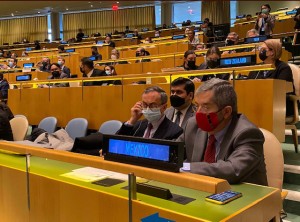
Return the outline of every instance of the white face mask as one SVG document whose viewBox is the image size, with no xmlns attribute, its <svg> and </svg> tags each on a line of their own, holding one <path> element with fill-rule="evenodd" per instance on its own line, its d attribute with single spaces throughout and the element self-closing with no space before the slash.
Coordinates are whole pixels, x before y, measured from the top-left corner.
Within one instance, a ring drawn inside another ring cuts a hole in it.
<svg viewBox="0 0 300 222">
<path fill-rule="evenodd" d="M 107 70 L 105 71 L 106 75 L 111 75 L 111 71 Z"/>
<path fill-rule="evenodd" d="M 117 56 L 115 55 L 111 55 L 111 59 L 114 60 L 118 59 L 117 58 Z"/>
<path fill-rule="evenodd" d="M 9 67 L 13 67 L 13 62 L 9 62 L 8 65 Z"/>
<path fill-rule="evenodd" d="M 153 109 L 146 108 L 148 109 L 143 109 L 142 112 L 144 116 L 148 121 L 152 123 L 153 122 L 158 121 L 161 117 L 161 113 L 160 108 L 151 108 Z"/>
</svg>

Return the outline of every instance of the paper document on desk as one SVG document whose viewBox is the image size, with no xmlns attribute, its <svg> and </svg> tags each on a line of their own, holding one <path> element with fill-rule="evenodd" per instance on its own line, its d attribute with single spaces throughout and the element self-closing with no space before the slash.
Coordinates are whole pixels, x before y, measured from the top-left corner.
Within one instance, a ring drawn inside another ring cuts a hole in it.
<svg viewBox="0 0 300 222">
<path fill-rule="evenodd" d="M 117 173 L 112 171 L 105 170 L 89 167 L 85 167 L 77 169 L 76 169 L 69 173 L 64 174 L 60 175 L 62 176 L 78 180 L 87 182 L 91 182 L 95 181 L 109 177 L 111 178 L 124 180 L 128 180 L 128 175 L 126 174 Z"/>
</svg>

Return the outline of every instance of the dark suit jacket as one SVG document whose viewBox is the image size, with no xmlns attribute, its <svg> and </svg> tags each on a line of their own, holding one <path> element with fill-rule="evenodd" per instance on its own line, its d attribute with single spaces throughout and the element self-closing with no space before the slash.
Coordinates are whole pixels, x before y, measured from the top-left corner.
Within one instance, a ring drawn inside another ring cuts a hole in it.
<svg viewBox="0 0 300 222">
<path fill-rule="evenodd" d="M 70 73 L 70 68 L 69 68 L 65 66 L 63 66 L 62 72 L 66 74 L 67 74 L 67 78 L 70 78 L 71 72 Z"/>
<path fill-rule="evenodd" d="M 185 129 L 187 122 L 190 117 L 194 116 L 194 109 L 195 105 L 193 104 L 191 104 L 187 110 L 187 111 L 183 119 L 181 126 L 181 128 Z M 170 120 L 172 121 L 174 117 L 175 112 L 175 108 L 171 106 L 172 107 L 167 108 L 165 112 L 166 117 Z"/>
<path fill-rule="evenodd" d="M 294 87 L 294 84 L 292 71 L 288 64 L 282 61 L 278 60 L 275 63 L 275 70 L 270 70 L 266 72 L 265 77 L 264 74 L 265 71 L 251 71 L 248 76 L 248 79 L 278 79 L 285 80 L 288 82 L 292 82 Z M 286 116 L 292 116 L 294 113 L 293 102 L 287 98 L 286 101 Z M 289 93 L 287 93 L 287 97 L 290 94 L 295 95 L 295 90 L 293 86 L 293 92 Z"/>
<path fill-rule="evenodd" d="M 105 76 L 105 72 L 102 72 L 104 71 L 98 69 L 94 69 L 91 76 L 89 77 L 92 77 Z M 102 85 L 101 81 L 93 81 L 89 82 L 84 82 L 84 86 L 89 86 Z M 87 75 L 85 74 L 83 74 L 83 77 L 87 77 Z"/>
<path fill-rule="evenodd" d="M 263 185 L 267 185 L 267 180 L 263 149 L 264 137 L 261 131 L 248 120 L 244 115 L 239 115 L 232 118 L 230 125 L 225 134 L 223 140 L 220 145 L 220 151 L 216 163 L 200 162 L 204 160 L 204 155 L 207 143 L 208 133 L 198 128 L 195 117 L 190 118 L 184 131 L 184 134 L 177 141 L 185 141 L 187 161 L 191 163 L 191 172 L 193 173 L 215 177 L 227 180 L 231 184 L 243 182 L 253 183 Z"/>
<path fill-rule="evenodd" d="M 12 131 L 9 120 L 6 114 L 2 112 L 0 112 L 0 141 L 1 139 L 4 140 L 13 141 L 13 136 Z"/>
<path fill-rule="evenodd" d="M 212 78 L 216 78 L 214 77 L 225 80 L 229 80 L 230 75 L 225 73 L 226 74 L 210 75 L 198 76 L 194 76 L 190 77 L 190 79 L 194 79 L 196 77 L 200 79 L 201 79 L 202 82 L 209 80 Z M 198 70 L 202 70 L 209 69 L 207 63 L 205 62 L 201 64 L 198 68 Z"/>
<path fill-rule="evenodd" d="M 181 128 L 176 124 L 169 120 L 168 118 L 164 117 L 164 119 L 161 123 L 156 131 L 153 136 L 153 138 L 158 139 L 163 139 L 170 140 L 177 139 L 183 132 L 182 128 Z M 133 126 L 130 126 L 123 124 L 119 131 L 118 130 L 117 134 L 122 135 L 134 136 L 139 137 L 143 137 L 144 133 L 147 128 L 148 124 L 148 122 L 146 119 L 139 121 Z"/>
<path fill-rule="evenodd" d="M 0 95 L 0 98 L 7 99 L 8 97 L 8 93 L 9 85 L 7 81 L 7 80 L 4 79 L 4 81 L 3 79 L 1 83 L 0 81 L 0 93 L 3 95 Z"/>
</svg>

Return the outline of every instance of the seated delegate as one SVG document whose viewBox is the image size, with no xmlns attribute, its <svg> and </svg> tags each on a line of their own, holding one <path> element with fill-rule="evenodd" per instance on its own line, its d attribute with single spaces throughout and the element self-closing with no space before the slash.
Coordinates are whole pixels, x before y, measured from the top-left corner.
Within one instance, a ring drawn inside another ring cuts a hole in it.
<svg viewBox="0 0 300 222">
<path fill-rule="evenodd" d="M 268 39 L 262 44 L 259 53 L 259 57 L 263 62 L 265 64 L 271 64 L 275 66 L 275 70 L 259 71 L 253 71 L 249 73 L 248 78 L 249 79 L 278 79 L 285 80 L 288 82 L 294 82 L 293 78 L 292 71 L 288 64 L 280 60 L 281 54 L 282 56 L 282 45 L 279 40 L 273 39 Z M 286 103 L 286 117 L 293 116 L 294 113 L 293 102 L 287 98 Z M 290 94 L 295 95 L 295 91 L 293 88 L 293 92 L 286 94 Z"/>
<path fill-rule="evenodd" d="M 195 117 L 191 117 L 187 123 L 184 133 L 178 140 L 185 142 L 186 154 L 187 159 L 183 169 L 192 173 L 215 177 L 227 180 L 230 184 L 245 182 L 253 183 L 263 185 L 267 185 L 267 180 L 263 149 L 264 139 L 262 132 L 243 115 L 237 113 L 237 96 L 231 84 L 227 81 L 216 78 L 204 82 L 196 91 L 195 96 L 195 101 L 198 107 Z"/>
<path fill-rule="evenodd" d="M 221 52 L 217 46 L 212 46 L 212 47 L 208 49 L 206 54 L 205 61 L 205 62 L 201 64 L 198 68 L 199 70 L 212 69 L 218 68 L 220 65 Z M 203 82 L 215 77 L 218 78 L 226 80 L 229 80 L 230 75 L 228 74 L 217 74 L 219 75 L 209 74 L 211 75 L 206 75 L 193 77 L 189 77 L 194 81 L 192 82 L 198 82 L 202 81 Z"/>
</svg>

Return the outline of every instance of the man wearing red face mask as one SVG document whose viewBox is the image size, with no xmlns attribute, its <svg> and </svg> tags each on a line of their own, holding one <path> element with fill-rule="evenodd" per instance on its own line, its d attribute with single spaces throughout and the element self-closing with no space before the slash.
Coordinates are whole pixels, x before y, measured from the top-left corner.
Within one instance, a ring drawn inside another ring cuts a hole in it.
<svg viewBox="0 0 300 222">
<path fill-rule="evenodd" d="M 193 173 L 215 177 L 227 180 L 231 184 L 243 182 L 253 183 L 263 185 L 267 185 L 267 180 L 263 149 L 264 137 L 261 131 L 243 115 L 237 113 L 237 97 L 235 91 L 229 82 L 216 78 L 214 78 L 203 83 L 196 91 L 195 96 L 195 101 L 199 105 L 195 117 L 190 118 L 182 136 L 177 140 L 185 142 L 187 159 L 184 165 L 183 170 Z"/>
</svg>

